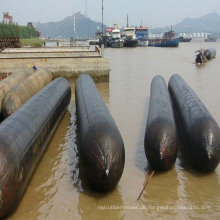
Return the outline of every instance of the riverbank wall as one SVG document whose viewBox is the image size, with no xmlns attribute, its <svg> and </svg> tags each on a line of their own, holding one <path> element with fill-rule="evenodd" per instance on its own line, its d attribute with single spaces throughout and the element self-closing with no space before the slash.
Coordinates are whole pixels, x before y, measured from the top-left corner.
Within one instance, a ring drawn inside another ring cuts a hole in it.
<svg viewBox="0 0 220 220">
<path fill-rule="evenodd" d="M 80 74 L 85 73 L 89 74 L 96 81 L 109 81 L 109 62 L 107 58 L 102 57 L 99 49 L 95 47 L 92 49 L 89 47 L 75 47 L 61 48 L 59 47 L 55 48 L 51 48 L 16 48 L 6 49 L 0 53 L 0 74 L 10 74 L 14 72 L 31 68 L 35 65 L 39 69 L 48 69 L 52 74 L 53 79 L 54 79 L 60 76 L 67 78 L 69 80 L 75 80 Z"/>
</svg>

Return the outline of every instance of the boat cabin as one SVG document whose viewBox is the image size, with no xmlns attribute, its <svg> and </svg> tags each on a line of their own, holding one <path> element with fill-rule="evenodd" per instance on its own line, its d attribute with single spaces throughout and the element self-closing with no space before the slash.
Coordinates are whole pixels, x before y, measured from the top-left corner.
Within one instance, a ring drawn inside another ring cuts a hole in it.
<svg viewBox="0 0 220 220">
<path fill-rule="evenodd" d="M 171 30 L 169 31 L 164 33 L 163 38 L 164 39 L 170 40 L 171 39 L 175 39 L 175 35 L 173 30 Z"/>
<path fill-rule="evenodd" d="M 123 35 L 128 36 L 135 36 L 135 28 L 133 27 L 127 27 L 123 29 Z"/>
<path fill-rule="evenodd" d="M 112 31 L 116 28 L 112 27 L 108 27 L 106 28 L 105 29 L 105 36 L 109 36 L 107 37 L 111 36 Z"/>
<path fill-rule="evenodd" d="M 137 39 L 143 41 L 144 40 L 148 40 L 149 36 L 149 32 L 148 34 L 149 28 L 147 27 L 137 27 L 136 29 L 136 33 Z"/>
<path fill-rule="evenodd" d="M 111 34 L 112 36 L 112 38 L 120 38 L 121 37 L 120 30 L 116 29 L 114 30 L 113 30 Z"/>
</svg>

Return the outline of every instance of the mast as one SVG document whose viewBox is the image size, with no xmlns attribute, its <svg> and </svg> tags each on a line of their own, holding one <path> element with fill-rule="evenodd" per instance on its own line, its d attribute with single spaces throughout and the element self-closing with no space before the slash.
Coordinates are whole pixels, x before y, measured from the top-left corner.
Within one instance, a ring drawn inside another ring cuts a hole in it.
<svg viewBox="0 0 220 220">
<path fill-rule="evenodd" d="M 74 15 L 73 22 L 74 28 L 74 32 L 76 37 L 76 41 L 78 38 L 79 40 L 78 35 L 76 31 L 76 24 L 75 17 Z"/>
<path fill-rule="evenodd" d="M 129 27 L 128 20 L 128 13 L 127 16 L 127 29 Z"/>
<path fill-rule="evenodd" d="M 103 4 L 103 0 L 102 1 L 102 31 L 101 44 L 101 56 L 104 57 L 104 31 L 103 18 L 103 13 L 104 9 Z"/>
<path fill-rule="evenodd" d="M 103 20 L 103 11 L 104 9 L 103 4 L 103 0 L 102 1 L 102 40 L 103 38 L 104 33 Z"/>
</svg>

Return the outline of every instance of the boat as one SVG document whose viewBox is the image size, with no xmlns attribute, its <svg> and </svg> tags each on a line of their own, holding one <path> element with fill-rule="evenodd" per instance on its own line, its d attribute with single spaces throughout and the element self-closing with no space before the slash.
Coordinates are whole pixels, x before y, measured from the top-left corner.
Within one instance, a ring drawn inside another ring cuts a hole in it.
<svg viewBox="0 0 220 220">
<path fill-rule="evenodd" d="M 128 22 L 128 14 L 127 16 L 127 27 L 123 28 L 122 36 L 124 40 L 124 47 L 136 47 L 138 44 L 138 40 L 137 40 L 135 32 L 135 28 L 133 27 L 129 27 Z"/>
<path fill-rule="evenodd" d="M 110 47 L 109 40 L 110 36 L 111 38 L 111 32 L 116 28 L 112 27 L 109 27 L 105 28 L 104 34 L 102 34 L 102 30 L 101 32 L 99 27 L 98 25 L 97 30 L 95 34 L 95 39 L 89 41 L 89 45 L 97 45 L 101 46 L 102 42 L 104 45 L 104 47 Z"/>
<path fill-rule="evenodd" d="M 102 35 L 102 31 L 101 33 L 100 28 L 98 25 L 97 28 L 95 35 L 95 39 L 93 39 L 89 40 L 89 45 L 99 45 L 100 44 L 100 40 Z"/>
<path fill-rule="evenodd" d="M 196 56 L 195 62 L 197 63 L 195 64 L 201 64 L 207 61 L 206 55 L 205 54 L 205 50 L 203 49 L 199 49 L 201 50 L 198 50 L 195 52 Z"/>
<path fill-rule="evenodd" d="M 124 47 L 136 47 L 138 45 L 138 41 L 136 37 L 135 30 L 135 28 L 133 27 L 127 27 L 123 29 L 123 35 L 124 43 Z"/>
<path fill-rule="evenodd" d="M 195 54 L 196 52 L 196 57 L 195 62 L 196 60 L 196 64 L 201 64 L 207 61 L 216 57 L 216 50 L 213 48 L 207 48 L 209 49 L 204 50 L 206 49 L 201 49 L 196 51 Z"/>
<path fill-rule="evenodd" d="M 89 45 L 99 45 L 100 44 L 100 40 L 98 39 L 92 39 L 90 40 L 89 41 Z"/>
<path fill-rule="evenodd" d="M 110 47 L 115 48 L 122 48 L 124 45 L 124 41 L 121 37 L 120 30 L 118 29 L 114 29 L 111 33 L 111 37 L 109 39 L 109 43 Z"/>
<path fill-rule="evenodd" d="M 191 42 L 192 38 L 189 38 L 179 37 L 179 42 Z"/>
<path fill-rule="evenodd" d="M 146 47 L 148 44 L 148 29 L 149 29 L 148 27 L 144 27 L 140 26 L 141 27 L 137 27 L 136 30 L 136 35 L 138 42 L 138 46 L 142 47 Z"/>
<path fill-rule="evenodd" d="M 174 32 L 171 26 L 171 30 L 167 32 L 164 33 L 162 38 L 153 39 L 149 39 L 149 43 L 148 46 L 163 47 L 178 47 L 179 45 L 179 38 L 175 38 L 175 36 Z"/>
<path fill-rule="evenodd" d="M 216 42 L 218 40 L 216 39 L 218 38 L 214 37 L 209 36 L 208 38 L 203 41 L 208 42 Z"/>
<path fill-rule="evenodd" d="M 113 27 L 108 27 L 106 28 L 105 29 L 105 30 L 103 38 L 104 46 L 106 47 L 110 47 L 110 40 L 112 32 L 115 28 Z"/>
</svg>

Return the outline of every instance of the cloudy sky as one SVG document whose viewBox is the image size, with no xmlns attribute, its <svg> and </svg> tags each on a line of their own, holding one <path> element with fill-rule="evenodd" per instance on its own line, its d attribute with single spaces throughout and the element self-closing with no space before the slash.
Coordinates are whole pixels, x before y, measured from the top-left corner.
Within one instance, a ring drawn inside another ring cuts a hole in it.
<svg viewBox="0 0 220 220">
<path fill-rule="evenodd" d="M 115 22 L 119 23 L 119 27 L 126 25 L 126 15 L 129 14 L 129 25 L 140 25 L 141 23 L 150 27 L 161 27 L 167 25 L 175 24 L 181 21 L 186 17 L 190 17 L 193 18 L 205 15 L 209 13 L 216 12 L 220 14 L 220 0 L 103 0 L 104 4 L 104 24 L 111 25 Z M 3 12 L 9 12 L 14 17 L 14 21 L 22 25 L 26 24 L 29 21 L 39 22 L 43 23 L 51 21 L 58 21 L 79 11 L 84 15 L 86 12 L 86 1 L 87 3 L 87 16 L 96 21 L 101 21 L 101 10 L 102 0 L 0 0 L 0 19 L 1 21 Z"/>
</svg>

